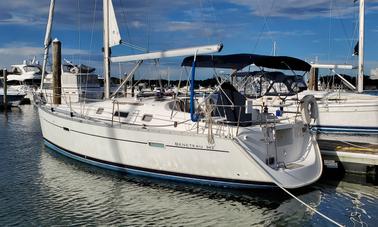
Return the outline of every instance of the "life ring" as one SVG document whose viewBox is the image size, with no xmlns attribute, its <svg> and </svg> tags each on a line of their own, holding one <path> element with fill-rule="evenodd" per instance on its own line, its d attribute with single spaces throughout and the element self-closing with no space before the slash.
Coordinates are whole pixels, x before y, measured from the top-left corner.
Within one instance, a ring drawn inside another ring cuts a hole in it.
<svg viewBox="0 0 378 227">
<path fill-rule="evenodd" d="M 312 95 L 305 95 L 301 100 L 301 112 L 303 121 L 307 124 L 310 124 L 312 119 L 315 121 L 317 120 L 318 116 L 318 106 L 315 97 Z"/>
</svg>

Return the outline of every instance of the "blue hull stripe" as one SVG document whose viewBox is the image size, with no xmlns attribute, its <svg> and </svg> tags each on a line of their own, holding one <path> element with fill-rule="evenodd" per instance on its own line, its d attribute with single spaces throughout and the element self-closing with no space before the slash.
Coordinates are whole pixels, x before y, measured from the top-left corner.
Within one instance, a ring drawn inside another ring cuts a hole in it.
<svg viewBox="0 0 378 227">
<path fill-rule="evenodd" d="M 162 171 L 131 166 L 115 163 L 110 162 L 97 159 L 86 156 L 69 151 L 56 145 L 44 138 L 44 142 L 46 146 L 58 152 L 63 155 L 82 162 L 99 167 L 115 171 L 124 172 L 128 174 L 164 179 L 198 184 L 224 187 L 237 188 L 271 188 L 276 186 L 272 183 L 266 182 L 261 182 L 238 180 L 217 178 L 185 174 Z"/>
<path fill-rule="evenodd" d="M 312 127 L 313 130 L 321 132 L 333 132 L 337 133 L 338 132 L 343 133 L 350 132 L 348 133 L 367 134 L 378 134 L 378 127 L 363 127 L 345 126 L 336 126 L 320 125 L 316 125 Z"/>
</svg>

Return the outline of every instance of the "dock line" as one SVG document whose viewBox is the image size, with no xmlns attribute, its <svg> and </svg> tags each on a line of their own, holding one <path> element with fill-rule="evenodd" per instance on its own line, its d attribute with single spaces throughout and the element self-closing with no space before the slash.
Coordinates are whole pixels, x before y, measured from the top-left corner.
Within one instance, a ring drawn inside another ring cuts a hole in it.
<svg viewBox="0 0 378 227">
<path fill-rule="evenodd" d="M 258 161 L 255 162 L 259 165 L 271 179 L 273 182 L 275 184 L 281 189 L 293 198 L 305 206 L 309 209 L 316 213 L 330 222 L 337 226 L 341 227 L 346 226 L 339 223 L 317 210 L 306 203 L 291 193 L 286 189 L 277 181 L 274 178 L 271 174 L 262 167 Z M 235 139 L 237 140 L 234 140 L 239 146 L 237 146 L 240 150 L 239 145 L 240 146 L 242 146 L 238 140 L 238 138 Z M 249 154 L 249 155 L 253 160 L 254 158 Z M 251 151 L 246 152 L 248 153 Z M 247 148 L 246 148 L 246 149 L 250 150 Z"/>
<path fill-rule="evenodd" d="M 309 209 L 313 211 L 330 222 L 336 225 L 341 227 L 346 226 L 337 222 L 329 217 L 318 211 L 314 208 L 307 204 L 303 201 L 291 193 L 272 178 L 274 183 L 285 192 L 292 197 L 305 206 Z M 268 174 L 270 175 L 269 172 Z"/>
</svg>

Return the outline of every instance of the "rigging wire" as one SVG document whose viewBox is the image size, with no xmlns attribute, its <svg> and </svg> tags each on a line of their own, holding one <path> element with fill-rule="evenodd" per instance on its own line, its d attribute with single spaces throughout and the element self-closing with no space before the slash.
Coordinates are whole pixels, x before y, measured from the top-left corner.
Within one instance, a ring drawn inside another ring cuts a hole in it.
<svg viewBox="0 0 378 227">
<path fill-rule="evenodd" d="M 81 47 L 81 21 L 80 4 L 80 0 L 77 0 L 77 12 L 78 28 L 78 49 L 80 53 Z M 81 59 L 79 54 L 78 56 L 78 62 L 80 65 L 81 61 Z"/>
<path fill-rule="evenodd" d="M 350 53 L 354 53 L 354 46 L 356 42 L 359 39 L 355 37 L 358 37 L 359 29 L 359 22 L 358 24 L 359 18 L 359 14 L 355 12 L 359 12 L 359 7 L 356 2 L 355 0 L 354 2 L 354 6 L 355 10 L 353 11 L 354 31 L 353 29 L 352 39 L 350 45 L 350 51 L 348 55 L 347 53 L 347 61 L 346 59 L 347 63 L 352 56 Z"/>
<path fill-rule="evenodd" d="M 81 25 L 80 0 L 77 0 L 77 20 L 78 32 L 77 30 L 78 38 L 78 49 L 80 53 L 81 45 Z M 82 95 L 82 80 L 80 76 L 80 80 L 77 82 L 79 85 L 79 97 L 81 93 Z M 81 58 L 79 54 L 78 53 L 77 58 L 76 60 L 74 56 L 74 58 L 75 62 L 77 59 L 77 64 L 80 65 L 81 63 Z M 82 115 L 84 111 L 83 107 L 84 109 L 85 104 L 81 103 L 80 104 L 81 113 Z M 86 97 L 86 93 L 85 91 L 85 95 Z M 87 81 L 87 76 L 86 79 Z M 85 97 L 84 98 L 85 100 Z"/>
<path fill-rule="evenodd" d="M 207 21 L 205 17 L 205 8 L 203 6 L 202 0 L 199 0 L 200 10 L 200 16 L 201 16 L 203 20 L 200 20 L 197 22 L 204 23 L 205 26 Z M 210 44 L 210 32 L 205 32 L 208 44 L 209 42 Z M 207 26 L 206 27 L 207 29 Z"/>
<path fill-rule="evenodd" d="M 92 52 L 93 46 L 93 40 L 96 21 L 96 16 L 97 4 L 97 0 L 94 0 L 94 5 L 92 19 L 91 35 L 90 36 L 89 49 L 88 64 L 91 65 L 92 63 L 92 58 L 93 50 Z M 88 75 L 87 73 L 86 82 L 86 89 L 88 86 Z M 84 99 L 83 106 L 84 104 L 84 108 L 86 104 L 86 99 Z M 87 91 L 86 94 L 87 96 Z"/>
<path fill-rule="evenodd" d="M 150 35 L 148 32 L 148 37 L 147 46 L 149 47 L 145 48 L 135 44 L 133 44 L 133 39 L 131 35 L 130 28 L 129 28 L 127 8 L 124 5 L 122 0 L 119 0 L 121 8 L 122 18 L 123 24 L 125 24 L 126 36 L 126 40 L 128 40 L 129 41 L 122 40 L 121 44 L 130 48 L 132 54 L 135 54 L 135 50 L 141 51 L 147 53 L 149 49 L 150 43 Z M 148 24 L 150 20 L 149 16 L 147 16 L 148 22 Z M 148 25 L 148 30 L 150 30 L 150 25 Z M 146 5 L 150 5 L 148 4 L 146 3 Z"/>
<path fill-rule="evenodd" d="M 129 43 L 124 41 L 122 41 L 121 44 L 122 45 L 126 46 L 132 49 L 138 50 L 144 52 L 146 52 L 147 54 L 148 50 L 148 49 L 138 46 L 134 44 Z"/>
<path fill-rule="evenodd" d="M 150 34 L 151 26 L 149 12 L 146 17 L 147 23 L 147 51 L 145 52 L 149 52 L 150 48 Z M 148 0 L 145 0 L 147 6 L 150 6 L 150 4 L 148 4 Z"/>
<path fill-rule="evenodd" d="M 214 26 L 215 32 L 215 36 L 217 36 L 219 43 L 222 39 L 220 30 L 219 22 L 216 12 L 213 1 L 211 0 L 209 0 L 210 7 L 212 11 L 214 19 Z"/>
<path fill-rule="evenodd" d="M 330 61 L 331 55 L 332 43 L 331 39 L 332 33 L 331 28 L 332 30 L 332 14 L 333 4 L 333 0 L 330 1 L 329 14 L 329 26 L 328 37 L 329 35 L 328 40 L 329 38 L 328 47 L 328 62 Z"/>
<path fill-rule="evenodd" d="M 273 44 L 275 42 L 273 38 L 272 32 L 270 28 L 268 18 L 264 12 L 265 6 L 264 9 L 261 7 L 260 1 L 259 0 L 257 4 L 259 8 L 260 13 L 261 11 L 264 19 L 264 22 L 262 27 L 260 31 L 254 47 L 253 50 L 253 52 L 256 52 L 257 46 L 258 46 L 264 32 L 265 28 L 267 29 L 268 33 L 267 33 L 269 37 L 272 41 Z M 275 4 L 275 0 L 273 0 L 271 5 L 270 7 L 270 11 L 267 13 L 269 14 L 273 11 Z"/>
<path fill-rule="evenodd" d="M 358 6 L 356 9 L 356 1 L 354 1 L 353 6 L 354 10 L 353 11 L 353 16 L 352 16 L 354 24 L 354 28 L 351 35 L 352 36 L 348 35 L 348 29 L 347 29 L 343 19 L 342 17 L 337 18 L 341 25 L 342 30 L 346 38 L 345 40 L 347 44 L 346 43 L 347 48 L 345 48 L 346 52 L 344 63 L 346 64 L 351 60 L 352 54 L 354 50 L 355 40 L 356 42 L 356 37 L 358 33 L 358 23 L 355 21 L 358 21 L 358 18 L 356 18 L 356 11 L 358 11 Z M 334 10 L 337 11 L 340 16 L 341 16 L 343 12 L 342 12 L 340 7 L 334 7 Z"/>
</svg>

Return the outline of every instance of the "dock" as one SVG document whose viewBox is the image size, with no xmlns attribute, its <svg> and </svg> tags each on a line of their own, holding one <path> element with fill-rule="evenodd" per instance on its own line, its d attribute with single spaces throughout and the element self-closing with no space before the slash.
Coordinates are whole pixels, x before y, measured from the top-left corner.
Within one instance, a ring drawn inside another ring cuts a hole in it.
<svg viewBox="0 0 378 227">
<path fill-rule="evenodd" d="M 330 165 L 334 164 L 338 168 L 343 168 L 346 172 L 353 173 L 367 174 L 378 175 L 378 144 L 349 143 L 327 140 L 318 140 L 319 145 L 325 165 Z"/>
</svg>

